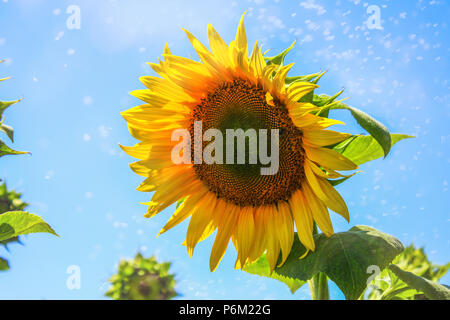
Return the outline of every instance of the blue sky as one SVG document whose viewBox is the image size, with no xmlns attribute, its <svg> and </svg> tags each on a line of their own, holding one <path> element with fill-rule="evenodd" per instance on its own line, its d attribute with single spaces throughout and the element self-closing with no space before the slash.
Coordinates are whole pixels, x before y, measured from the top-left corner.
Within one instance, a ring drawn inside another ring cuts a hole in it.
<svg viewBox="0 0 450 320">
<path fill-rule="evenodd" d="M 442 0 L 413 1 L 307 0 L 259 0 L 232 2 L 225 5 L 223 1 L 71 1 L 1 0 L 0 5 L 0 56 L 7 61 L 0 65 L 0 75 L 13 77 L 0 85 L 0 96 L 3 100 L 24 99 L 6 113 L 6 122 L 15 128 L 15 149 L 32 151 L 32 156 L 6 157 L 1 159 L 0 176 L 12 188 L 24 193 L 24 199 L 31 204 L 29 210 L 44 217 L 62 237 L 58 238 L 43 234 L 23 237 L 24 246 L 10 245 L 10 253 L 1 249 L 0 254 L 10 260 L 11 271 L 0 274 L 0 299 L 101 299 L 108 286 L 106 281 L 113 274 L 120 258 L 133 256 L 139 249 L 146 255 L 156 254 L 161 261 L 172 261 L 182 298 L 235 299 L 306 299 L 310 296 L 306 285 L 293 296 L 283 284 L 234 270 L 235 250 L 230 246 L 216 273 L 210 273 L 208 263 L 212 243 L 210 239 L 199 245 L 193 259 L 189 258 L 182 244 L 187 226 L 186 222 L 159 238 L 154 238 L 174 210 L 173 206 L 151 220 L 142 218 L 146 208 L 138 203 L 148 201 L 150 195 L 134 191 L 141 179 L 130 171 L 127 165 L 133 160 L 118 149 L 118 143 L 132 145 L 134 141 L 119 113 L 139 103 L 129 92 L 143 87 L 137 77 L 153 73 L 145 62 L 157 60 L 166 41 L 176 55 L 197 57 L 180 27 L 185 27 L 206 43 L 206 25 L 211 22 L 228 43 L 233 38 L 241 14 L 247 9 L 246 25 L 249 41 L 262 43 L 265 48 L 276 54 L 297 39 L 297 45 L 286 59 L 296 63 L 290 74 L 306 74 L 329 69 L 317 92 L 334 93 L 345 87 L 350 104 L 366 111 L 387 125 L 392 132 L 412 134 L 418 138 L 399 143 L 387 158 L 364 165 L 362 172 L 338 188 L 350 207 L 351 225 L 335 214 L 332 218 L 337 232 L 358 224 L 370 225 L 396 236 L 406 245 L 412 243 L 425 247 L 430 258 L 438 264 L 450 261 L 449 244 L 450 129 L 449 29 L 450 4 Z M 369 5 L 379 5 L 383 30 L 368 29 L 365 23 L 369 16 L 366 11 Z M 67 267 L 78 265 L 81 271 L 81 290 L 69 290 L 66 285 Z M 78 5 L 81 11 L 81 29 L 67 30 L 68 5 Z M 361 134 L 362 130 L 344 111 L 336 111 L 333 116 L 346 122 L 345 131 Z M 333 285 L 331 292 L 332 298 L 343 299 Z M 442 282 L 450 284 L 450 277 L 446 276 Z"/>
</svg>

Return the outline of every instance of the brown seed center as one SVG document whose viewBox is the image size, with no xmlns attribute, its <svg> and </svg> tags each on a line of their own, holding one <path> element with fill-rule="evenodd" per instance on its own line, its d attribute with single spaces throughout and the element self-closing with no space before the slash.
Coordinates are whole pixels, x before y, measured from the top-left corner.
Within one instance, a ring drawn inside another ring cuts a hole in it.
<svg viewBox="0 0 450 320">
<path fill-rule="evenodd" d="M 194 164 L 196 174 L 217 197 L 240 206 L 258 206 L 278 203 L 280 201 L 287 201 L 295 190 L 299 189 L 304 178 L 304 151 L 302 147 L 302 133 L 293 123 L 285 106 L 275 98 L 272 106 L 266 102 L 266 93 L 262 88 L 242 79 L 237 79 L 231 82 L 225 82 L 208 94 L 194 109 L 191 116 L 190 132 L 192 141 L 194 141 L 194 121 L 202 121 L 202 133 L 209 129 L 219 129 L 223 135 L 223 145 L 226 145 L 225 129 L 254 129 L 258 134 L 260 129 L 267 129 L 268 140 L 270 146 L 270 135 L 271 129 L 279 129 L 279 169 L 274 175 L 261 175 L 260 168 L 270 166 L 259 163 L 249 165 L 249 146 L 247 140 L 246 147 L 245 164 L 227 164 L 225 160 L 223 164 Z M 192 160 L 194 163 L 195 144 L 192 148 Z M 211 142 L 203 142 L 202 151 L 206 146 Z M 224 149 L 224 159 L 227 151 Z M 258 155 L 260 150 L 258 145 Z"/>
</svg>

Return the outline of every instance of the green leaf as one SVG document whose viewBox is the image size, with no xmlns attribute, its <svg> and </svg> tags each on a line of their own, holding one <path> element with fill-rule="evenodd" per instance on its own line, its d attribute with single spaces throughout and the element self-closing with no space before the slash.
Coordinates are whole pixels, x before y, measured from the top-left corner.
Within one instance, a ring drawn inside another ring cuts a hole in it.
<svg viewBox="0 0 450 320">
<path fill-rule="evenodd" d="M 294 46 L 296 42 L 295 40 L 291 45 L 291 46 L 286 49 L 282 52 L 276 56 L 272 57 L 265 57 L 265 58 L 267 65 L 271 65 L 274 64 L 282 66 L 284 62 L 284 60 L 287 54 L 291 51 Z"/>
<path fill-rule="evenodd" d="M 13 101 L 0 101 L 0 120 L 2 117 L 3 113 L 6 109 L 12 105 L 13 105 L 19 102 L 21 100 L 17 100 Z"/>
<path fill-rule="evenodd" d="M 0 131 L 4 132 L 8 136 L 12 143 L 13 141 L 14 143 L 14 137 L 13 128 L 5 124 L 1 123 L 0 124 Z"/>
<path fill-rule="evenodd" d="M 399 240 L 392 236 L 367 226 L 356 226 L 346 232 L 337 233 L 328 238 L 323 234 L 315 235 L 316 250 L 302 259 L 298 259 L 306 253 L 306 249 L 296 237 L 291 252 L 284 265 L 274 270 L 271 277 L 275 275 L 303 281 L 307 281 L 320 272 L 325 273 L 342 291 L 347 299 L 357 299 L 365 289 L 370 275 L 367 271 L 369 266 L 377 266 L 382 270 L 403 250 L 403 246 Z M 264 263 L 258 260 L 254 263 Z M 251 266 L 247 266 L 245 272 Z"/>
<path fill-rule="evenodd" d="M 247 265 L 243 270 L 251 274 L 255 274 L 260 276 L 272 278 L 282 282 L 286 284 L 289 288 L 292 294 L 293 294 L 301 287 L 306 283 L 306 281 L 289 277 L 284 276 L 277 273 L 276 272 L 270 273 L 270 267 L 265 254 L 261 258 L 254 263 Z"/>
<path fill-rule="evenodd" d="M 9 270 L 9 265 L 8 261 L 0 257 L 0 271 L 5 271 Z"/>
<path fill-rule="evenodd" d="M 359 165 L 382 157 L 384 153 L 379 143 L 371 136 L 367 136 L 359 135 L 357 136 L 353 136 L 337 145 L 333 149 L 337 151 L 349 159 L 356 164 Z M 391 146 L 393 146 L 398 142 L 404 139 L 411 138 L 415 137 L 403 134 L 392 134 L 390 139 L 391 143 Z"/>
<path fill-rule="evenodd" d="M 428 299 L 437 300 L 450 300 L 450 290 L 444 286 L 419 276 L 407 271 L 404 271 L 394 264 L 392 264 L 388 267 L 395 273 L 395 275 L 403 281 L 409 286 L 419 291 L 423 292 Z"/>
<path fill-rule="evenodd" d="M 368 288 L 367 300 L 392 300 L 396 299 L 411 300 L 423 299 L 423 293 L 413 288 L 410 288 L 406 283 L 401 280 L 388 268 L 380 273 L 372 282 Z M 443 265 L 437 265 L 429 260 L 425 252 L 424 248 L 415 248 L 414 245 L 409 245 L 405 250 L 394 259 L 392 263 L 403 270 L 408 271 L 433 282 L 437 282 L 447 273 L 450 268 L 450 263 Z"/>
<path fill-rule="evenodd" d="M 18 151 L 14 150 L 9 147 L 1 140 L 0 141 L 0 157 L 7 155 L 16 155 L 23 154 L 27 154 L 30 152 L 26 152 Z"/>
<path fill-rule="evenodd" d="M 0 215 L 0 242 L 20 235 L 34 233 L 49 233 L 58 236 L 52 228 L 40 217 L 36 215 L 21 211 L 11 211 Z"/>
<path fill-rule="evenodd" d="M 378 142 L 382 149 L 385 157 L 389 154 L 392 145 L 391 136 L 387 128 L 381 123 L 375 119 L 364 112 L 356 108 L 351 107 L 343 103 L 338 103 L 330 107 L 325 106 L 324 108 L 331 109 L 345 109 L 350 111 L 352 115 L 361 127 L 363 128 Z"/>
</svg>

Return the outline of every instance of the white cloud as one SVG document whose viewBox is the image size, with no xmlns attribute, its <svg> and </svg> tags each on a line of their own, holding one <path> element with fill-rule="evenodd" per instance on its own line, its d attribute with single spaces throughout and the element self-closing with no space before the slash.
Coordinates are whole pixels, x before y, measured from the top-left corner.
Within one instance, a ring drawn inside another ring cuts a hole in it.
<svg viewBox="0 0 450 320">
<path fill-rule="evenodd" d="M 101 125 L 98 129 L 99 133 L 102 138 L 107 138 L 109 136 L 112 129 L 113 128 L 111 128 Z"/>
<path fill-rule="evenodd" d="M 317 15 L 322 15 L 326 13 L 326 11 L 323 6 L 319 5 L 320 4 L 315 3 L 315 0 L 308 0 L 301 2 L 299 5 L 306 9 L 311 9 L 317 11 Z"/>
<path fill-rule="evenodd" d="M 85 96 L 83 99 L 83 104 L 87 106 L 92 105 L 93 101 L 92 97 L 89 96 Z"/>
</svg>

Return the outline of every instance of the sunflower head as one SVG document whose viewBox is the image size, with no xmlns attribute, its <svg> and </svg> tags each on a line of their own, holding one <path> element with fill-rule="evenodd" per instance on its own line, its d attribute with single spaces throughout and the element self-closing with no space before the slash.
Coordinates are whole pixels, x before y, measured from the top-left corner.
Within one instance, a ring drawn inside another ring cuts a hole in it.
<svg viewBox="0 0 450 320">
<path fill-rule="evenodd" d="M 201 59 L 197 61 L 172 54 L 166 44 L 162 61 L 149 64 L 159 76 L 147 76 L 140 78 L 147 89 L 135 91 L 131 93 L 145 103 L 122 113 L 128 124 L 130 132 L 140 142 L 133 147 L 122 147 L 125 152 L 140 160 L 130 165 L 132 170 L 146 179 L 137 190 L 154 193 L 148 205 L 147 217 L 151 217 L 165 209 L 178 200 L 184 200 L 160 232 L 161 234 L 190 217 L 185 244 L 191 257 L 197 243 L 205 239 L 217 230 L 210 260 L 210 270 L 215 270 L 231 239 L 238 253 L 236 267 L 240 268 L 258 258 L 266 251 L 271 268 L 283 263 L 291 250 L 295 228 L 301 241 L 309 250 L 314 250 L 313 230 L 314 222 L 328 236 L 333 234 L 328 208 L 349 220 L 348 207 L 327 179 L 343 177 L 338 171 L 356 169 L 356 165 L 335 151 L 327 147 L 348 138 L 349 134 L 328 130 L 331 126 L 342 122 L 319 116 L 320 107 L 302 99 L 318 87 L 314 82 L 298 80 L 286 84 L 286 77 L 293 64 L 288 65 L 268 63 L 256 42 L 250 55 L 242 16 L 235 39 L 227 44 L 212 27 L 208 24 L 209 50 L 189 32 L 184 31 Z M 174 162 L 174 155 L 183 157 L 183 161 Z M 236 131 L 244 138 L 238 145 Z M 183 129 L 185 134 L 173 134 Z"/>
</svg>

